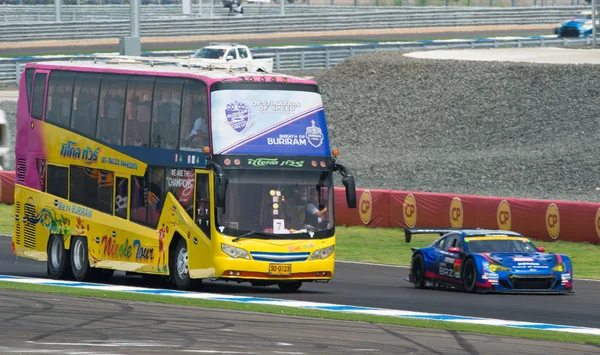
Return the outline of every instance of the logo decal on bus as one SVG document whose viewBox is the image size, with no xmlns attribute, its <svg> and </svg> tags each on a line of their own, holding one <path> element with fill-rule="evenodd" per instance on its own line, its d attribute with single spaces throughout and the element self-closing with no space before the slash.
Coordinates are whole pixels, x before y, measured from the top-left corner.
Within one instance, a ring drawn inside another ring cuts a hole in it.
<svg viewBox="0 0 600 355">
<path fill-rule="evenodd" d="M 75 141 L 70 141 L 62 144 L 61 152 L 60 154 L 62 157 L 83 160 L 85 163 L 90 164 L 97 162 L 99 153 L 100 153 L 100 148 L 97 148 L 93 151 L 91 147 L 87 147 L 82 150 Z"/>
<path fill-rule="evenodd" d="M 307 127 L 306 130 L 306 137 L 311 145 L 316 148 L 322 145 L 324 137 L 321 128 L 317 127 L 315 124 L 315 120 L 311 120 L 312 126 Z"/>
<path fill-rule="evenodd" d="M 253 166 L 257 167 L 272 166 L 279 166 L 300 167 L 304 167 L 304 160 L 293 160 L 287 159 L 280 162 L 278 158 L 250 158 L 247 160 L 247 164 Z"/>
<path fill-rule="evenodd" d="M 245 131 L 250 125 L 250 117 L 248 109 L 244 103 L 238 103 L 237 101 L 233 103 L 227 104 L 225 112 L 226 116 L 229 126 L 233 128 L 236 132 L 241 133 Z"/>
</svg>

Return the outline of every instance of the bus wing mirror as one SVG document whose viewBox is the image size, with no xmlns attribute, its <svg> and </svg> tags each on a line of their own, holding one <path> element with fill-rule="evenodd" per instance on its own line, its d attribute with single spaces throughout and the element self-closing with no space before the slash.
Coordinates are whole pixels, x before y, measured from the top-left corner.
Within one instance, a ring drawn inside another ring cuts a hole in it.
<svg viewBox="0 0 600 355">
<path fill-rule="evenodd" d="M 356 208 L 356 191 L 354 177 L 352 176 L 345 176 L 343 177 L 342 178 L 342 183 L 345 187 L 346 198 L 347 204 L 349 208 Z"/>
</svg>

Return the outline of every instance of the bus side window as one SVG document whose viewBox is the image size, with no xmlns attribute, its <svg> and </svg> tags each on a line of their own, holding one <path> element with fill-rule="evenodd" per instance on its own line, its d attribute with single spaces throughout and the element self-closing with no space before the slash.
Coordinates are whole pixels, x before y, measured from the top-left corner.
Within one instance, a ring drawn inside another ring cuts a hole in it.
<svg viewBox="0 0 600 355">
<path fill-rule="evenodd" d="M 165 169 L 163 168 L 153 167 L 149 169 L 150 171 L 150 175 L 148 199 L 148 224 L 153 227 L 156 227 L 158 223 L 164 202 L 165 190 Z"/>
<path fill-rule="evenodd" d="M 127 178 L 117 177 L 115 181 L 116 181 L 115 192 L 115 215 L 124 219 L 127 219 L 128 201 L 128 191 L 129 187 Z"/>
<path fill-rule="evenodd" d="M 132 76 L 129 80 L 127 92 L 126 109 L 123 145 L 128 146 L 141 146 L 148 147 L 150 136 L 150 124 L 152 112 L 152 104 L 154 85 L 154 77 L 136 77 Z"/>
<path fill-rule="evenodd" d="M 43 117 L 44 102 L 45 96 L 45 90 L 47 74 L 45 73 L 36 73 L 34 79 L 34 84 L 33 91 L 31 115 L 33 118 L 42 119 Z"/>
<path fill-rule="evenodd" d="M 68 128 L 70 124 L 72 101 L 73 86 L 75 78 L 75 74 L 71 72 L 57 71 L 52 71 L 50 75 L 48 90 L 48 96 L 46 106 L 46 114 L 45 119 L 47 122 L 55 124 L 59 126 Z"/>
<path fill-rule="evenodd" d="M 200 228 L 210 240 L 210 196 L 208 174 L 196 174 L 196 222 Z"/>
<path fill-rule="evenodd" d="M 114 173 L 112 172 L 89 168 L 76 166 L 71 166 L 70 191 L 70 201 L 107 213 L 112 214 L 113 204 L 113 195 Z"/>
<path fill-rule="evenodd" d="M 28 111 L 30 110 L 31 104 L 31 90 L 33 82 L 33 78 L 35 69 L 31 68 L 29 68 L 25 70 L 26 87 L 27 95 L 27 103 Z"/>
<path fill-rule="evenodd" d="M 71 124 L 72 129 L 88 137 L 95 137 L 98 103 L 100 82 L 101 78 L 101 74 L 86 74 L 77 74 L 75 81 L 75 85 L 73 99 L 73 104 Z"/>
<path fill-rule="evenodd" d="M 147 192 L 146 181 L 145 177 L 139 176 L 132 176 L 131 181 L 130 219 L 130 220 L 144 224 L 147 224 Z"/>
<path fill-rule="evenodd" d="M 201 82 L 193 80 L 186 80 L 183 95 L 182 116 L 181 121 L 180 144 L 181 149 L 188 150 L 202 151 L 203 147 L 208 145 L 208 125 L 207 102 L 207 92 L 206 85 Z"/>
<path fill-rule="evenodd" d="M 181 98 L 184 81 L 182 79 L 162 78 L 157 78 L 155 88 L 154 98 L 153 103 L 151 136 L 152 134 L 151 146 L 157 148 L 176 149 L 178 141 L 179 128 L 181 108 Z"/>
<path fill-rule="evenodd" d="M 46 191 L 47 193 L 58 197 L 64 199 L 68 199 L 68 175 L 69 175 L 67 167 L 63 167 L 52 165 L 47 165 Z"/>
<path fill-rule="evenodd" d="M 106 144 L 121 145 L 122 141 L 125 105 L 125 95 L 127 87 L 127 76 L 121 75 L 104 75 L 102 78 L 100 93 L 100 100 L 98 110 L 98 115 L 96 135 L 97 140 Z"/>
</svg>

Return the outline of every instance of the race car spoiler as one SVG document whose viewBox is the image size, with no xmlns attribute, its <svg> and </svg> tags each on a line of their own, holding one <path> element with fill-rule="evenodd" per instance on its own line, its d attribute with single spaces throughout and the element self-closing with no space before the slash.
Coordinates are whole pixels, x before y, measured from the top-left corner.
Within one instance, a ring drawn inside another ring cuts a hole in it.
<svg viewBox="0 0 600 355">
<path fill-rule="evenodd" d="M 412 238 L 412 235 L 425 234 L 438 234 L 441 236 L 450 232 L 461 230 L 463 230 L 463 228 L 443 228 L 438 229 L 405 229 L 405 239 L 406 243 L 410 243 Z"/>
</svg>

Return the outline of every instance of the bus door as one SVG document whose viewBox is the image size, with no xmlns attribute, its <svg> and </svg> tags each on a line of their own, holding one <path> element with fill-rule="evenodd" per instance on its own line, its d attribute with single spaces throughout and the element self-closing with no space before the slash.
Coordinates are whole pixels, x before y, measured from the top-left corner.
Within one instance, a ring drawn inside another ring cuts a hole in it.
<svg viewBox="0 0 600 355">
<path fill-rule="evenodd" d="M 188 264 L 190 275 L 194 278 L 206 278 L 214 276 L 213 259 L 213 251 L 211 247 L 211 236 L 212 219 L 210 179 L 210 175 L 209 171 L 196 170 L 195 178 L 194 199 L 194 210 L 193 212 L 195 228 L 193 228 L 196 232 L 188 245 L 189 255 Z"/>
<path fill-rule="evenodd" d="M 197 172 L 196 176 L 195 197 L 195 216 L 194 220 L 196 224 L 202 232 L 207 240 L 211 240 L 211 225 L 210 190 L 210 176 L 207 170 L 206 172 Z"/>
</svg>

